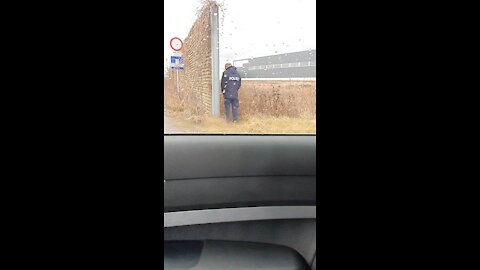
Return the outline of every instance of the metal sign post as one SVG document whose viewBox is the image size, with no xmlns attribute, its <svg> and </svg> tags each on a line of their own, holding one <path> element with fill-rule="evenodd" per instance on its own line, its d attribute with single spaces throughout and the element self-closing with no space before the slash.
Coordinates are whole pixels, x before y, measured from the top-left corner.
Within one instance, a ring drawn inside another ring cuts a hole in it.
<svg viewBox="0 0 480 270">
<path fill-rule="evenodd" d="M 176 71 L 176 75 L 177 93 L 179 93 L 179 78 L 178 74 L 179 66 L 179 59 L 176 59 L 176 68 L 177 66 Z"/>
<path fill-rule="evenodd" d="M 171 57 L 171 61 L 172 65 L 171 67 L 172 69 L 176 69 L 176 78 L 177 92 L 179 92 L 179 70 L 184 70 L 184 67 L 182 55 L 180 53 L 176 53 L 172 56 Z"/>
</svg>

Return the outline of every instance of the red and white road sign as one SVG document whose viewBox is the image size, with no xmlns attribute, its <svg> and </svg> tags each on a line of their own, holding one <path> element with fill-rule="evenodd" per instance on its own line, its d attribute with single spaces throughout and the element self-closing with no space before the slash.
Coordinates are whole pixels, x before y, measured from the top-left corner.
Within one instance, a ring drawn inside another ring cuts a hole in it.
<svg viewBox="0 0 480 270">
<path fill-rule="evenodd" d="M 175 51 L 180 51 L 182 49 L 183 45 L 183 43 L 181 39 L 177 37 L 175 37 L 170 40 L 170 47 Z"/>
</svg>

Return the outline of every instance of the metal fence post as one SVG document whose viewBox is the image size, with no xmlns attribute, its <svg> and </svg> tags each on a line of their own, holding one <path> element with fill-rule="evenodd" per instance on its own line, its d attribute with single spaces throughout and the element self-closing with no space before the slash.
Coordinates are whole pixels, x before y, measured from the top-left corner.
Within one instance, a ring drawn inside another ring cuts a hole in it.
<svg viewBox="0 0 480 270">
<path fill-rule="evenodd" d="M 218 117 L 220 116 L 220 84 L 219 80 L 220 76 L 219 69 L 219 16 L 218 7 L 215 3 L 210 9 L 211 27 L 211 45 L 212 67 L 212 115 Z"/>
</svg>

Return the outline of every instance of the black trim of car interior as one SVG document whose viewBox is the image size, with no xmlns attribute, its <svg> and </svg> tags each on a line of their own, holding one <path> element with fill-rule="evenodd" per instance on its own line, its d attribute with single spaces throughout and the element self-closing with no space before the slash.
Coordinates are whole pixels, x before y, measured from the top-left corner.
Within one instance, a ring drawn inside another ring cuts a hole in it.
<svg viewBox="0 0 480 270">
<path fill-rule="evenodd" d="M 312 262 L 316 253 L 316 219 L 286 219 L 280 220 L 262 220 L 239 222 L 233 222 L 206 224 L 188 226 L 168 227 L 164 228 L 164 241 L 193 240 L 201 241 L 206 240 L 238 241 L 249 242 L 266 243 L 284 246 L 291 248 L 300 253 L 303 258 L 308 262 Z"/>
<path fill-rule="evenodd" d="M 287 247 L 269 244 L 244 242 L 222 241 L 166 241 L 164 244 L 164 270 L 177 269 L 209 269 L 213 270 L 222 269 L 281 269 L 304 270 L 310 269 L 305 260 L 295 251 Z"/>
<path fill-rule="evenodd" d="M 312 176 L 263 176 L 259 177 L 227 177 L 196 179 L 174 180 L 167 180 L 165 184 L 165 190 L 169 190 L 164 194 L 164 212 L 238 207 L 273 206 L 298 206 L 303 205 L 312 206 L 316 204 L 316 178 Z"/>
</svg>

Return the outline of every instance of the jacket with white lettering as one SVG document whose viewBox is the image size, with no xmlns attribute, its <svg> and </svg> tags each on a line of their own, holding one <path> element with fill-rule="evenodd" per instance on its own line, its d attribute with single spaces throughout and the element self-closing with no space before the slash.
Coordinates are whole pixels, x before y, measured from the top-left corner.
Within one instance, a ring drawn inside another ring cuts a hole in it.
<svg viewBox="0 0 480 270">
<path fill-rule="evenodd" d="M 228 69 L 223 72 L 221 85 L 223 94 L 225 98 L 238 98 L 238 92 L 241 86 L 241 78 L 239 74 L 234 66 L 230 66 Z"/>
</svg>

